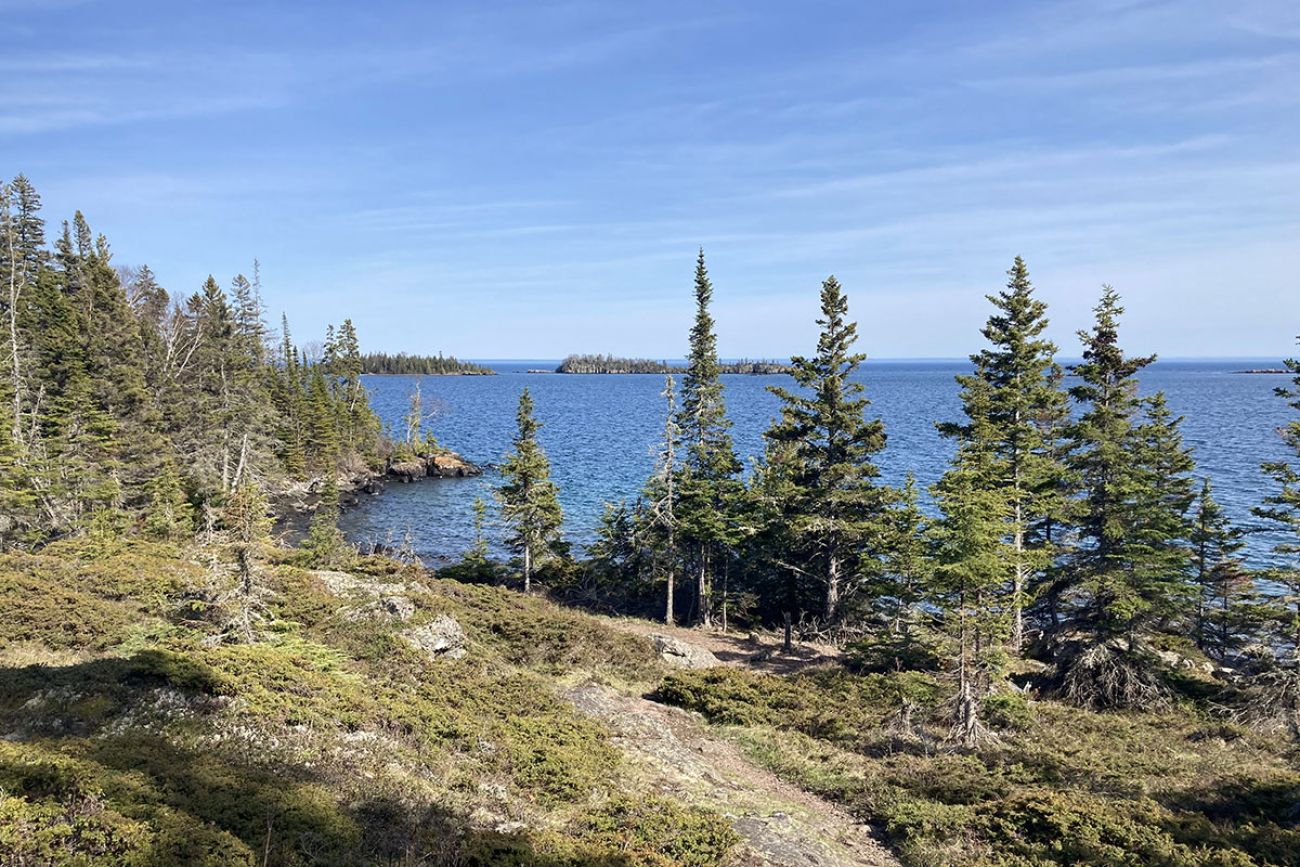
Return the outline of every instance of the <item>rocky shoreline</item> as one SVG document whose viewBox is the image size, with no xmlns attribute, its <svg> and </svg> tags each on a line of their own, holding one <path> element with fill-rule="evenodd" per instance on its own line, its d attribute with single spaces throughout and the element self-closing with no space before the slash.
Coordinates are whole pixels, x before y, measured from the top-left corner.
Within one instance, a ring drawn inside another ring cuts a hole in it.
<svg viewBox="0 0 1300 867">
<path fill-rule="evenodd" d="M 369 470 L 348 474 L 336 479 L 341 507 L 346 510 L 359 504 L 363 496 L 376 496 L 382 493 L 389 481 L 404 484 L 431 479 L 475 477 L 482 474 L 484 469 L 452 451 L 441 450 L 397 461 L 389 459 L 382 471 Z M 324 479 L 316 478 L 311 480 L 292 483 L 273 498 L 273 510 L 277 516 L 277 530 L 294 540 L 304 536 L 318 506 Z"/>
</svg>

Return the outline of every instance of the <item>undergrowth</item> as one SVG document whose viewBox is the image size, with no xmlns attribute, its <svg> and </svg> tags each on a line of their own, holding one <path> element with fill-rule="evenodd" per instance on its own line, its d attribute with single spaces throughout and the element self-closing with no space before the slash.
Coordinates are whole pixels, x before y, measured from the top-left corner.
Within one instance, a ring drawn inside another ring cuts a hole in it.
<svg viewBox="0 0 1300 867">
<path fill-rule="evenodd" d="M 187 557 L 173 547 L 129 542 L 106 552 L 51 546 L 38 554 L 0 557 L 0 847 L 8 863 L 329 865 L 427 863 L 549 865 L 713 865 L 736 844 L 727 821 L 711 813 L 625 790 L 617 752 L 601 729 L 556 694 L 556 679 L 572 674 L 649 685 L 662 674 L 649 645 L 574 613 L 500 589 L 433 580 L 421 571 L 376 559 L 357 563 L 358 579 L 401 595 L 410 604 L 403 618 L 384 616 L 364 594 L 331 592 L 326 577 L 280 561 L 259 568 L 256 640 L 238 640 L 223 626 L 240 600 L 221 590 L 233 579 L 220 556 Z M 466 634 L 465 657 L 434 659 L 406 638 L 410 630 L 445 614 L 455 618 Z"/>
<path fill-rule="evenodd" d="M 1294 745 L 1184 708 L 1155 713 L 1101 713 L 1013 696 L 994 703 L 1002 729 L 997 743 L 975 752 L 956 751 L 944 743 L 935 683 L 925 675 L 856 675 L 836 669 L 781 678 L 733 669 L 672 673 L 659 687 L 660 698 L 726 725 L 754 760 L 807 789 L 844 805 L 861 819 L 881 829 L 908 865 L 1212 865 L 1300 865 L 1300 774 Z"/>
</svg>

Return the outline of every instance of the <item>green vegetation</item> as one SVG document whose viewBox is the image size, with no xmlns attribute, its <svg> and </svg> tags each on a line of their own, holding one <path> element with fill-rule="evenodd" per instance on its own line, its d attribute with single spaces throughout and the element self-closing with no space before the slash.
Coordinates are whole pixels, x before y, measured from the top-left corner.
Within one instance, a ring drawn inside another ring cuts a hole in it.
<svg viewBox="0 0 1300 867">
<path fill-rule="evenodd" d="M 502 506 L 502 516 L 511 529 L 508 543 L 521 555 L 524 592 L 530 592 L 534 568 L 552 557 L 565 554 L 561 540 L 562 514 L 555 485 L 550 479 L 550 463 L 536 437 L 541 425 L 534 419 L 531 395 L 526 387 L 520 395 L 517 416 L 517 433 L 513 443 L 513 450 L 502 465 L 501 472 L 504 481 L 497 494 Z"/>
<path fill-rule="evenodd" d="M 670 365 L 666 362 L 643 359 L 623 358 L 607 355 L 573 354 L 562 360 L 555 372 L 565 374 L 663 374 L 684 372 L 685 368 Z M 732 362 L 718 362 L 719 373 L 725 374 L 770 375 L 789 373 L 789 365 L 776 361 L 740 359 Z"/>
<path fill-rule="evenodd" d="M 913 482 L 895 490 L 876 479 L 887 425 L 869 416 L 847 296 L 833 276 L 822 283 L 817 351 L 792 360 L 763 456 L 746 475 L 733 449 L 703 250 L 695 263 L 695 314 L 679 396 L 667 376 L 662 442 L 639 503 L 611 506 L 588 561 L 572 560 L 530 393 L 524 390 L 498 496 L 518 564 L 490 560 L 480 502 L 474 550 L 443 581 L 400 561 L 360 557 L 339 530 L 340 487 L 404 461 L 418 478 L 437 451 L 417 384 L 400 442 L 383 436 L 361 379 L 366 372 L 484 372 L 453 360 L 363 355 L 351 320 L 329 329 L 319 356 L 266 333 L 257 271 L 174 302 L 148 269 L 114 269 L 108 244 L 78 212 L 48 250 L 36 192 L 21 175 L 0 196 L 0 839 L 14 863 L 709 865 L 724 863 L 738 838 L 723 817 L 645 790 L 603 728 L 566 700 L 565 688 L 589 678 L 698 711 L 727 730 L 759 762 L 882 829 L 908 865 L 1298 865 L 1300 754 L 1300 467 L 1288 459 L 1263 466 L 1274 482 L 1255 513 L 1282 532 L 1265 594 L 1239 558 L 1241 531 L 1223 517 L 1162 395 L 1141 396 L 1138 376 L 1154 359 L 1121 348 L 1119 295 L 1105 288 L 1068 391 L 1024 262 L 1015 259 L 960 388 L 964 419 L 938 426 L 956 447 L 927 512 Z M 667 676 L 648 642 L 503 586 L 517 573 L 562 598 L 698 625 L 783 626 L 787 652 L 798 634 L 844 645 L 850 664 L 778 677 L 729 668 Z M 299 550 L 271 547 L 271 506 L 309 495 L 316 509 Z M 1295 380 L 1277 393 L 1300 412 L 1300 362 L 1286 362 Z M 644 363 L 575 358 L 566 366 L 632 370 Z M 1283 428 L 1283 441 L 1300 459 L 1300 419 Z"/>
<path fill-rule="evenodd" d="M 495 371 L 483 365 L 459 360 L 453 356 L 445 356 L 440 353 L 436 356 L 411 355 L 404 353 L 391 354 L 385 353 L 363 353 L 361 357 L 361 372 L 365 374 L 394 375 L 494 375 Z"/>
<path fill-rule="evenodd" d="M 0 557 L 0 605 L 6 611 L 0 653 L 0 849 L 24 863 L 356 864 L 431 860 L 436 863 L 707 865 L 718 863 L 736 841 L 726 822 L 713 814 L 627 789 L 618 756 L 598 725 L 579 715 L 556 692 L 557 679 L 579 675 L 639 684 L 653 683 L 660 670 L 647 644 L 544 601 L 500 589 L 438 581 L 390 561 L 364 560 L 351 580 L 268 561 L 259 567 L 260 630 L 253 641 L 236 640 L 224 630 L 241 600 L 225 591 L 238 577 L 212 573 L 207 561 L 230 556 L 222 547 L 190 551 L 134 540 L 107 552 L 59 542 L 38 553 Z M 444 617 L 464 625 L 466 656 L 433 660 L 407 637 Z M 398 595 L 411 604 L 409 614 L 395 616 L 382 602 Z"/>
<path fill-rule="evenodd" d="M 1158 713 L 1101 713 L 1005 693 L 984 703 L 1003 734 L 974 752 L 943 750 L 948 728 L 943 689 L 933 678 L 910 673 L 854 675 L 841 671 L 823 671 L 783 678 L 728 669 L 669 675 L 658 691 L 663 700 L 697 711 L 723 726 L 753 759 L 809 790 L 843 804 L 861 820 L 881 828 L 907 865 L 1155 864 L 1166 865 L 1300 864 L 1300 834 L 1293 811 L 1300 789 L 1294 743 L 1213 719 L 1189 706 Z"/>
</svg>

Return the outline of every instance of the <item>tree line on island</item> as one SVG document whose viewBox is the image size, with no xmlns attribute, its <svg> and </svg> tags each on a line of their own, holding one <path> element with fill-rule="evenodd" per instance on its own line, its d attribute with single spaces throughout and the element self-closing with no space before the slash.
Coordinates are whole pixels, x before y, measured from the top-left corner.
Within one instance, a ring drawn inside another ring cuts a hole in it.
<svg viewBox="0 0 1300 867">
<path fill-rule="evenodd" d="M 820 287 L 820 337 L 812 355 L 790 359 L 795 388 L 768 386 L 783 405 L 765 435 L 766 452 L 747 475 L 732 445 L 710 308 L 713 290 L 701 251 L 695 274 L 696 315 L 679 390 L 671 372 L 665 376 L 663 431 L 653 472 L 636 501 L 609 506 L 588 560 L 573 563 L 562 540 L 558 500 L 538 438 L 531 396 L 521 397 L 518 438 L 500 497 L 530 584 L 540 568 L 551 591 L 613 610 L 654 610 L 667 623 L 781 625 L 787 646 L 796 632 L 849 644 L 860 668 L 879 671 L 917 671 L 951 679 L 950 723 L 955 741 L 972 747 L 991 736 L 983 706 L 1016 697 L 1027 684 L 1087 707 L 1156 709 L 1178 699 L 1187 666 L 1201 665 L 1231 684 L 1239 715 L 1300 728 L 1300 465 L 1283 461 L 1262 465 L 1275 484 L 1254 513 L 1283 534 L 1273 567 L 1252 572 L 1241 558 L 1244 529 L 1229 524 L 1162 393 L 1140 396 L 1137 376 L 1156 356 L 1128 354 L 1120 345 L 1121 297 L 1108 286 L 1099 298 L 1092 327 L 1078 333 L 1084 352 L 1068 388 L 1055 346 L 1043 336 L 1049 320 L 1021 258 L 1015 260 L 982 333 L 988 345 L 971 357 L 972 371 L 958 376 L 963 420 L 938 425 L 956 447 L 950 466 L 930 491 L 935 513 L 924 510 L 916 483 L 882 484 L 874 458 L 886 447 L 886 422 L 868 418 L 869 401 L 855 375 L 863 361 L 844 290 L 832 276 Z M 1288 360 L 1294 384 L 1276 392 L 1300 412 L 1300 362 Z M 1300 419 L 1281 431 L 1286 444 L 1300 457 Z M 485 553 L 473 553 L 481 575 Z"/>
<path fill-rule="evenodd" d="M 679 365 L 671 365 L 665 361 L 619 357 L 599 354 L 571 354 L 561 361 L 555 372 L 565 374 L 653 374 L 682 373 L 687 369 Z M 733 361 L 719 361 L 717 370 L 721 374 L 769 375 L 789 373 L 790 366 L 779 361 L 738 359 Z"/>
<path fill-rule="evenodd" d="M 361 355 L 362 374 L 387 375 L 493 375 L 495 371 L 486 366 L 439 354 L 434 356 L 369 352 Z"/>
</svg>

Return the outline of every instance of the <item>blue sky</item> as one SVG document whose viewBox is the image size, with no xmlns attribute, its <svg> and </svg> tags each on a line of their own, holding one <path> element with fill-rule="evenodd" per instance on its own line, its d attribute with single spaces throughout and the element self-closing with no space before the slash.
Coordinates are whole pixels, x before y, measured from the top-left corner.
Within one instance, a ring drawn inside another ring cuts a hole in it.
<svg viewBox="0 0 1300 867">
<path fill-rule="evenodd" d="M 25 172 L 40 189 L 52 222 L 80 208 L 111 241 L 119 264 L 150 264 L 171 291 L 190 293 L 212 272 L 224 283 L 259 257 L 271 312 L 285 311 L 302 340 L 351 315 L 367 347 L 489 358 L 546 358 L 581 351 L 676 357 L 684 353 L 695 248 L 705 246 L 714 280 L 721 352 L 728 356 L 779 356 L 811 348 L 818 282 L 832 272 L 846 285 L 865 351 L 877 357 L 959 356 L 977 347 L 987 302 L 1015 254 L 1023 254 L 1053 315 L 1053 335 L 1071 355 L 1103 281 L 1126 297 L 1126 345 L 1171 356 L 1286 354 L 1300 328 L 1300 4 L 1291 0 L 1020 2 L 390 2 L 97 2 L 90 0 L 0 0 L 0 173 Z"/>
</svg>

